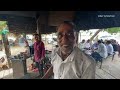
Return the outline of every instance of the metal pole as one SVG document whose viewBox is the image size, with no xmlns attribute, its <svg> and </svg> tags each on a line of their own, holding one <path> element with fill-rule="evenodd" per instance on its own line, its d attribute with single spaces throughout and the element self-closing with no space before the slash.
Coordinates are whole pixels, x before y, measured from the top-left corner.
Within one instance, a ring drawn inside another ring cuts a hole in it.
<svg viewBox="0 0 120 90">
<path fill-rule="evenodd" d="M 53 40 L 53 32 L 52 34 L 52 42 Z M 52 44 L 52 51 L 53 49 L 53 42 Z"/>
<path fill-rule="evenodd" d="M 5 50 L 5 55 L 6 53 L 8 64 L 9 68 L 13 67 L 11 66 L 11 62 L 9 58 L 11 55 L 10 47 L 9 46 L 9 42 L 7 36 L 8 35 L 2 34 L 3 42 Z"/>
</svg>

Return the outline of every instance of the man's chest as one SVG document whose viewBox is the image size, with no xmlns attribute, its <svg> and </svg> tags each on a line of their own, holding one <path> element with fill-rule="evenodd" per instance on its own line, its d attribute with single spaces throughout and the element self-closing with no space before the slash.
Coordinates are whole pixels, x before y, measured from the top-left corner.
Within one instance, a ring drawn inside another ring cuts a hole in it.
<svg viewBox="0 0 120 90">
<path fill-rule="evenodd" d="M 39 51 L 41 48 L 41 43 L 35 43 L 34 45 L 34 49 L 35 51 Z"/>
<path fill-rule="evenodd" d="M 56 59 L 57 60 L 53 62 L 53 71 L 56 78 L 61 79 L 66 79 L 75 78 L 79 78 L 80 77 L 82 72 L 81 73 L 80 66 L 81 65 L 77 65 L 75 61 L 77 60 L 73 60 L 69 59 L 69 60 L 65 62 L 66 61 L 63 61 Z"/>
</svg>

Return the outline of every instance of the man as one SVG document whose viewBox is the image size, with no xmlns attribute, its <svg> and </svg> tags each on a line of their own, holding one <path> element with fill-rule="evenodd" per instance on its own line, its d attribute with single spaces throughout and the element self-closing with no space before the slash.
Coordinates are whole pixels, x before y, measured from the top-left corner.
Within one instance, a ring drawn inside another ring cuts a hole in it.
<svg viewBox="0 0 120 90">
<path fill-rule="evenodd" d="M 66 21 L 64 22 L 58 26 L 57 33 L 58 36 L 57 37 L 58 44 L 60 46 L 53 51 L 57 51 L 52 53 L 51 63 L 52 65 L 43 78 L 43 79 L 48 78 L 52 75 L 54 74 L 54 79 L 94 79 L 95 77 L 95 64 L 93 58 L 91 58 L 82 52 L 81 52 L 79 48 L 75 46 L 75 35 L 76 37 L 75 32 L 75 27 L 73 23 L 68 21 Z"/>
<path fill-rule="evenodd" d="M 85 49 L 88 50 L 91 48 L 90 42 L 89 38 L 85 44 Z"/>
<path fill-rule="evenodd" d="M 21 47 L 25 47 L 27 43 L 26 42 L 25 38 L 24 38 L 22 34 L 19 39 L 19 46 Z"/>
<path fill-rule="evenodd" d="M 79 47 L 83 52 L 85 44 L 85 40 L 83 38 L 82 42 L 79 43 Z"/>
<path fill-rule="evenodd" d="M 98 49 L 98 42 L 95 42 L 91 47 L 92 50 L 94 50 Z"/>
<path fill-rule="evenodd" d="M 34 46 L 34 59 L 36 63 L 36 65 L 39 71 L 41 77 L 44 75 L 43 70 L 43 60 L 45 56 L 45 49 L 44 44 L 39 37 L 39 35 L 38 34 L 34 34 L 35 41 Z"/>
<path fill-rule="evenodd" d="M 117 40 L 110 40 L 112 41 L 113 51 L 116 52 L 118 51 L 118 45 L 116 41 Z"/>
<path fill-rule="evenodd" d="M 97 61 L 99 61 L 103 58 L 107 58 L 108 54 L 107 53 L 107 49 L 105 45 L 103 44 L 101 40 L 98 40 L 98 50 L 97 51 L 92 53 L 91 56 Z"/>
<path fill-rule="evenodd" d="M 106 43 L 107 45 L 106 44 L 108 55 L 108 56 L 111 55 L 113 55 L 114 50 L 112 44 L 110 43 L 112 42 L 108 40 Z"/>
</svg>

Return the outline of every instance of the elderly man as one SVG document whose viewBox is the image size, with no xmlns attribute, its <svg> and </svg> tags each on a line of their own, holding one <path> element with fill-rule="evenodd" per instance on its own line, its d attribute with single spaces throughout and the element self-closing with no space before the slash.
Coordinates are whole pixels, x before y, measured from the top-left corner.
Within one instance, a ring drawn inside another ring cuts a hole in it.
<svg viewBox="0 0 120 90">
<path fill-rule="evenodd" d="M 54 74 L 54 79 L 94 79 L 95 77 L 95 64 L 93 58 L 90 57 L 83 53 L 79 48 L 75 46 L 75 27 L 73 23 L 68 21 L 63 22 L 59 27 L 58 25 L 57 31 L 58 39 L 58 43 L 59 47 L 54 50 L 55 52 L 52 53 L 52 58 L 51 63 L 52 65 L 43 78 L 43 79 L 47 79 L 48 78 L 53 74 Z"/>
</svg>

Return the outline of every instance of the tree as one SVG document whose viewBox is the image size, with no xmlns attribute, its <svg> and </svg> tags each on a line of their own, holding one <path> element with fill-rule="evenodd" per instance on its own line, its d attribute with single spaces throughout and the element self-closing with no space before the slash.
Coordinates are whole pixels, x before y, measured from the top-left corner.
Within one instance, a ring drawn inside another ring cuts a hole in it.
<svg viewBox="0 0 120 90">
<path fill-rule="evenodd" d="M 116 27 L 112 28 L 108 28 L 104 30 L 111 34 L 120 32 L 120 27 Z"/>
<path fill-rule="evenodd" d="M 0 21 L 0 33 L 2 34 L 3 44 L 4 42 L 5 54 L 6 54 L 9 67 L 11 67 L 11 62 L 9 58 L 11 54 L 10 50 L 9 45 L 8 39 L 6 33 L 7 35 L 8 31 L 7 28 L 8 30 L 7 23 L 6 21 Z"/>
<path fill-rule="evenodd" d="M 0 31 L 4 28 L 6 27 L 7 23 L 6 21 L 0 21 Z"/>
<path fill-rule="evenodd" d="M 5 21 L 0 21 L 0 34 L 7 34 L 9 31 L 7 26 L 7 22 Z"/>
</svg>

